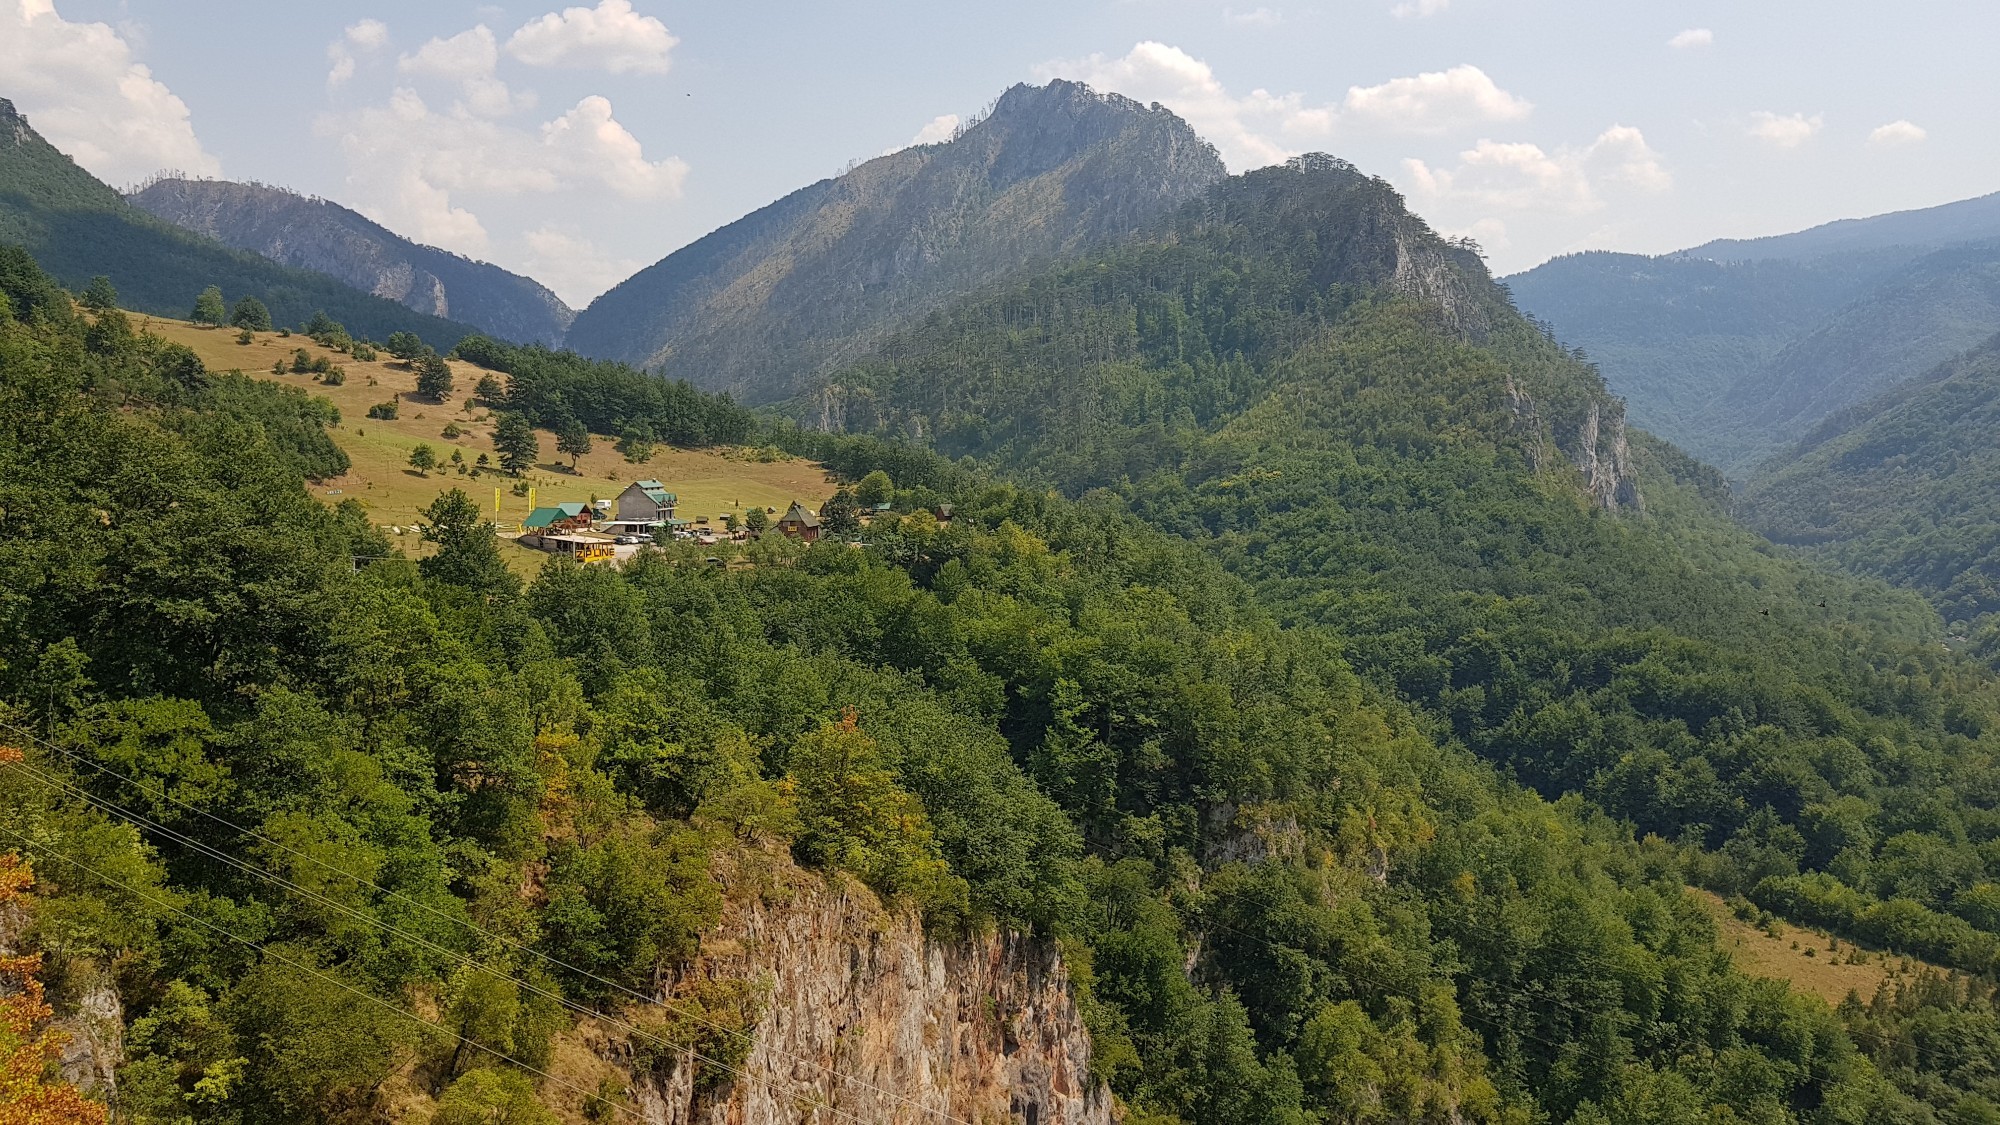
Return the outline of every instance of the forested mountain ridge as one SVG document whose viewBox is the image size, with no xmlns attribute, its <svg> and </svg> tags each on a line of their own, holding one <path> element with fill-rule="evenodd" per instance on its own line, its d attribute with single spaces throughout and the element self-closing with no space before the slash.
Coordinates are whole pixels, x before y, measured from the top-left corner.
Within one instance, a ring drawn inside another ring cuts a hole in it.
<svg viewBox="0 0 2000 1125">
<path fill-rule="evenodd" d="M 1316 355 L 1348 323 L 1375 317 L 1415 316 L 1444 338 L 1476 348 L 1535 333 L 1517 316 L 1475 252 L 1434 235 L 1388 184 L 1329 156 L 1313 155 L 1225 180 L 1148 233 L 1016 285 L 967 300 L 894 337 L 791 407 L 802 423 L 816 428 L 905 436 L 952 456 L 975 456 L 1074 488 L 1114 484 L 1178 466 L 1219 426 L 1292 388 L 1304 394 L 1328 389 L 1301 370 L 1301 357 Z M 1582 470 L 1590 494 L 1605 508 L 1638 507 L 1621 408 L 1592 373 L 1554 348 L 1492 381 L 1486 404 L 1537 467 L 1553 469 L 1558 457 Z"/>
<path fill-rule="evenodd" d="M 1225 175 L 1216 151 L 1169 111 L 1059 80 L 1042 87 L 1017 86 L 1004 93 L 985 117 L 948 142 L 915 146 L 862 163 L 844 175 L 812 184 L 693 243 L 600 296 L 578 315 L 565 342 L 577 352 L 654 368 L 754 403 L 790 397 L 822 369 L 851 355 L 879 334 L 1022 267 L 1136 231 Z"/>
<path fill-rule="evenodd" d="M 1474 262 L 1454 262 L 1444 298 L 1403 292 L 1355 263 L 1393 261 L 1399 199 L 1335 161 L 1312 158 L 1235 178 L 1183 211 L 1168 233 L 1114 247 L 937 313 L 834 377 L 848 427 L 1103 500 L 1190 540 L 1247 582 L 1286 625 L 1331 640 L 1371 686 L 1408 702 L 1436 733 L 1543 793 L 1603 811 L 1640 836 L 1676 842 L 1682 877 L 1846 937 L 1986 975 L 2000 953 L 2000 868 L 1994 864 L 2000 689 L 1989 671 L 1940 649 L 1937 618 L 1914 596 L 1798 562 L 1729 519 L 1726 481 L 1669 445 L 1634 431 L 1612 472 L 1603 462 L 1617 407 L 1594 368 L 1515 311 Z M 795 440 L 853 474 L 869 468 L 869 439 L 801 432 Z M 1482 1012 L 1476 986 L 1459 994 L 1469 1013 Z"/>
<path fill-rule="evenodd" d="M 1720 244 L 1660 257 L 1597 253 L 1564 256 L 1506 280 L 1521 305 L 1601 363 L 1611 388 L 1630 401 L 1634 419 L 1740 478 L 1819 422 L 1982 341 L 2000 321 L 2000 247 L 1988 217 L 1997 208 L 1991 197 L 1935 210 L 1859 221 L 1856 227 L 1832 227 L 1748 243 L 1756 252 Z"/>
<path fill-rule="evenodd" d="M 1967 242 L 2000 239 L 2000 192 L 1941 205 L 1854 219 L 1838 220 L 1789 234 L 1747 239 L 1718 239 L 1682 252 L 1685 256 L 1726 261 L 1748 261 L 1766 259 L 1807 259 L 1841 253 L 1936 248 Z"/>
<path fill-rule="evenodd" d="M 1985 1112 L 1984 1073 L 1934 1056 L 1995 1032 L 1986 997 L 1933 977 L 1920 1004 L 1890 996 L 1846 1014 L 1733 971 L 1681 880 L 1709 854 L 1522 791 L 1452 744 L 1451 730 L 1355 676 L 1322 626 L 1286 630 L 1204 551 L 1141 524 L 1108 495 L 1076 503 L 870 439 L 804 433 L 851 479 L 873 458 L 901 474 L 889 517 L 808 550 L 772 535 L 724 570 L 694 551 L 650 552 L 622 569 L 555 564 L 524 589 L 504 569 L 470 499 L 440 502 L 425 520 L 436 554 L 399 559 L 349 504 L 327 510 L 306 497 L 286 450 L 325 437 L 285 424 L 306 396 L 270 388 L 247 395 L 111 316 L 77 316 L 54 285 L 9 259 L 0 331 L 0 720 L 25 759 L 0 771 L 0 828 L 45 880 L 24 942 L 46 954 L 55 997 L 113 984 L 128 1023 L 118 1094 L 121 1117 L 211 1123 L 603 1120 L 669 1105 L 774 1125 L 808 1104 L 877 1121 L 937 1118 L 896 1099 L 972 1059 L 1038 1059 L 1071 1009 L 1091 1030 L 1087 1076 L 1064 1075 L 1076 1116 L 1009 1075 L 987 1113 L 1092 1122 L 1090 1083 L 1108 1081 L 1132 1122 L 1327 1125 L 1374 1120 L 1680 1122 L 1691 1118 L 1922 1123 Z M 760 980 L 712 971 L 780 947 L 831 986 L 873 979 L 883 948 L 909 957 L 890 989 L 905 1000 L 960 935 L 1013 975 L 949 1029 L 970 1053 L 894 1052 L 864 1023 L 805 1059 L 760 1036 L 800 1025 L 796 975 Z M 1501 374 L 1468 362 L 1464 329 L 1404 298 L 1361 311 L 1384 358 L 1417 344 L 1433 395 L 1413 399 L 1395 367 L 1347 420 L 1384 474 L 1399 456 L 1456 465 L 1449 425 L 1426 440 L 1422 418 L 1440 409 L 1511 430 L 1511 405 L 1469 415 L 1445 391 Z M 1635 522 L 1592 506 L 1573 472 L 1495 456 L 1464 434 L 1463 463 L 1546 492 L 1550 506 L 1614 539 Z M 730 918 L 878 896 L 902 913 L 814 932 L 794 925 L 736 940 Z M 1021 1007 L 1022 973 L 1058 947 L 1075 970 L 1073 993 Z M 1701 688 L 1658 660 L 1612 678 L 1636 700 Z M 921 509 L 938 492 L 960 502 L 949 527 Z M 1352 494 L 1352 481 L 1300 475 L 1304 487 Z M 879 1062 L 879 1087 L 851 1081 L 862 1058 Z M 1273 448 L 1338 458 L 1272 431 Z M 1913 676 L 1912 705 L 1947 690 Z M 1484 642 L 1486 666 L 1506 669 L 1505 646 Z M 935 945 L 907 941 L 913 909 Z"/>
<path fill-rule="evenodd" d="M 0 97 L 0 244 L 26 247 L 49 272 L 74 291 L 82 291 L 93 276 L 109 276 L 126 307 L 156 315 L 185 316 L 205 287 L 218 285 L 231 303 L 247 295 L 261 300 L 277 323 L 297 327 L 321 310 L 365 338 L 384 339 L 395 331 L 411 331 L 443 351 L 469 330 L 465 325 L 416 312 L 352 287 L 324 274 L 286 267 L 183 230 L 128 204 L 115 189 L 95 179 L 36 133 L 10 102 Z"/>
<path fill-rule="evenodd" d="M 520 343 L 559 344 L 575 313 L 545 286 L 499 267 L 411 241 L 339 204 L 264 185 L 167 177 L 153 180 L 126 198 L 134 206 L 182 228 L 282 264 L 327 274 L 363 291 L 398 302 L 418 312 L 475 326 L 490 335 Z"/>
<path fill-rule="evenodd" d="M 1858 573 L 1875 575 L 1926 594 L 1961 636 L 1975 631 L 2000 608 L 2000 408 L 2000 341 L 1999 337 L 1842 414 L 1831 416 L 1751 478 L 1740 503 L 1745 519 L 1773 540 L 1801 547 Z"/>
</svg>

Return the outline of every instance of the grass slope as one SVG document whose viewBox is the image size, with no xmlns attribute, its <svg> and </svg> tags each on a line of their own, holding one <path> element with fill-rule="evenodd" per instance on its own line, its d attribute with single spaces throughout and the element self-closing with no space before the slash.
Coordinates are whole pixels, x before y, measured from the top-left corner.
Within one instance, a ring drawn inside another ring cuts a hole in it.
<svg viewBox="0 0 2000 1125">
<path fill-rule="evenodd" d="M 472 401 L 471 388 L 485 371 L 461 360 L 453 363 L 457 392 L 443 405 L 416 396 L 414 374 L 396 361 L 359 362 L 300 337 L 258 332 L 250 345 L 238 344 L 236 332 L 206 328 L 173 319 L 134 317 L 138 327 L 193 349 L 212 370 L 236 369 L 326 397 L 340 409 L 342 420 L 331 435 L 353 462 L 348 474 L 309 485 L 313 495 L 331 504 L 352 497 L 366 506 L 372 523 L 386 527 L 414 527 L 420 511 L 448 488 L 463 488 L 501 525 L 517 525 L 529 510 L 528 499 L 512 494 L 513 479 L 496 472 L 474 479 L 454 473 L 447 464 L 455 449 L 471 467 L 482 452 L 493 458 L 492 411 Z M 538 430 L 543 459 L 525 479 L 536 489 L 536 502 L 544 505 L 614 496 L 636 478 L 658 478 L 679 496 L 683 517 L 710 516 L 757 506 L 783 508 L 795 498 L 816 505 L 833 492 L 820 466 L 800 459 L 763 463 L 739 451 L 687 450 L 660 445 L 646 464 L 629 463 L 613 449 L 613 438 L 599 435 L 575 470 L 555 454 L 555 434 Z M 303 374 L 272 375 L 273 362 L 289 361 L 299 347 L 344 367 L 345 384 L 328 387 Z M 430 444 L 446 466 L 423 477 L 408 467 L 409 456 L 418 444 Z M 366 418 L 370 406 L 394 399 L 400 406 L 397 420 Z M 396 540 L 404 550 L 419 554 L 417 535 L 408 532 Z M 445 439 L 441 432 L 452 423 L 466 431 L 457 439 Z M 543 554 L 523 551 L 525 559 L 538 566 Z M 500 508 L 494 513 L 494 489 L 500 489 Z"/>
</svg>

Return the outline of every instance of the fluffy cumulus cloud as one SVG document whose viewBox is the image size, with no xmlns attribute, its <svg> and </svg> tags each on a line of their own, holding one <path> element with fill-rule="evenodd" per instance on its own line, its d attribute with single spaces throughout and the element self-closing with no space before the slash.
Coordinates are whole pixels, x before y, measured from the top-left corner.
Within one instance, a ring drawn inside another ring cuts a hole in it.
<svg viewBox="0 0 2000 1125">
<path fill-rule="evenodd" d="M 1461 66 L 1445 71 L 1393 79 L 1376 86 L 1351 88 L 1338 104 L 1311 104 L 1299 93 L 1278 94 L 1259 88 L 1240 95 L 1228 90 L 1207 63 L 1172 45 L 1148 40 L 1118 59 L 1099 55 L 1047 64 L 1037 69 L 1038 78 L 1071 78 L 1147 102 L 1158 102 L 1176 112 L 1219 149 L 1227 163 L 1237 171 L 1279 162 L 1348 128 L 1393 133 L 1435 133 L 1486 123 L 1516 121 L 1530 114 L 1532 105 L 1500 88 L 1478 67 Z"/>
<path fill-rule="evenodd" d="M 593 241 L 576 233 L 546 225 L 527 232 L 524 237 L 527 253 L 524 263 L 526 272 L 550 288 L 574 306 L 579 306 L 589 297 L 605 291 L 649 264 L 641 259 L 620 257 L 606 253 Z"/>
<path fill-rule="evenodd" d="M 498 76 L 499 48 L 495 35 L 483 24 L 448 38 L 431 38 L 414 53 L 398 58 L 397 69 L 400 74 L 438 79 L 455 85 L 463 107 L 475 114 L 492 117 L 503 116 L 533 106 L 533 97 L 529 94 L 515 95 Z"/>
<path fill-rule="evenodd" d="M 916 132 L 909 143 L 913 146 L 938 143 L 951 140 L 959 127 L 962 118 L 956 114 L 944 114 L 933 119 Z"/>
<path fill-rule="evenodd" d="M 377 51 L 388 44 L 389 38 L 388 27 L 382 21 L 370 18 L 361 20 L 345 29 L 341 37 L 328 45 L 327 52 L 329 67 L 327 82 L 329 89 L 340 86 L 353 78 L 357 68 L 357 53 L 365 55 Z"/>
<path fill-rule="evenodd" d="M 1869 139 L 1872 144 L 1880 146 L 1896 146 L 1913 144 L 1926 140 L 1927 130 L 1912 122 L 1900 119 L 1878 127 L 1871 131 Z"/>
<path fill-rule="evenodd" d="M 598 244 L 643 209 L 680 197 L 689 168 L 678 157 L 653 155 L 617 116 L 609 97 L 585 95 L 561 111 L 530 115 L 538 100 L 522 80 L 529 66 L 592 68 L 613 72 L 662 72 L 675 40 L 657 20 L 636 14 L 625 0 L 604 0 L 594 8 L 573 7 L 531 20 L 506 37 L 483 24 L 423 42 L 388 65 L 389 29 L 373 19 L 354 24 L 329 46 L 329 86 L 356 85 L 358 65 L 375 52 L 385 65 L 364 70 L 382 84 L 360 102 L 321 114 L 315 130 L 334 145 L 347 169 L 342 199 L 399 232 L 420 241 L 530 271 L 572 303 L 587 300 L 643 263 L 601 251 Z M 548 224 L 552 198 L 573 221 L 562 227 Z"/>
<path fill-rule="evenodd" d="M 1710 47 L 1714 41 L 1714 34 L 1710 28 L 1690 28 L 1677 33 L 1668 42 L 1668 46 L 1677 50 L 1687 50 Z"/>
<path fill-rule="evenodd" d="M 1747 131 L 1753 137 L 1777 148 L 1790 149 L 1799 147 L 1819 132 L 1824 122 L 1821 115 L 1808 117 L 1801 113 L 1781 115 L 1768 111 L 1758 111 L 1752 115 Z"/>
<path fill-rule="evenodd" d="M 61 17 L 50 0 L 0 0 L 0 73 L 6 84 L 0 95 L 10 97 L 42 135 L 92 173 L 116 185 L 127 184 L 159 170 L 171 168 L 202 175 L 220 174 L 219 162 L 197 140 L 186 104 L 136 59 L 131 46 L 119 32 L 102 22 L 72 22 Z"/>
<path fill-rule="evenodd" d="M 628 0 L 602 0 L 595 8 L 575 7 L 548 13 L 523 25 L 509 39 L 505 48 L 510 56 L 531 66 L 599 69 L 614 73 L 666 73 L 670 66 L 670 53 L 679 41 L 659 19 L 636 13 Z"/>
<path fill-rule="evenodd" d="M 1581 213 L 1603 209 L 1607 191 L 1660 192 L 1671 188 L 1672 177 L 1638 129 L 1615 124 L 1586 146 L 1558 148 L 1553 154 L 1532 143 L 1482 141 L 1460 153 L 1455 167 L 1435 167 L 1417 158 L 1404 161 L 1405 181 L 1416 197 L 1488 210 Z"/>
<path fill-rule="evenodd" d="M 489 254 L 492 243 L 484 224 L 461 200 L 470 197 L 503 197 L 603 190 L 620 199 L 637 202 L 663 201 L 679 196 L 688 168 L 679 158 L 648 159 L 640 142 L 615 118 L 610 101 L 598 95 L 585 97 L 563 115 L 530 128 L 482 117 L 459 105 L 443 112 L 430 106 L 414 90 L 396 89 L 385 104 L 321 118 L 319 131 L 337 142 L 345 158 L 356 204 L 380 221 L 419 240 L 473 255 Z"/>
<path fill-rule="evenodd" d="M 1446 70 L 1396 78 L 1373 87 L 1351 87 L 1341 105 L 1342 116 L 1349 121 L 1403 133 L 1440 133 L 1474 124 L 1519 121 L 1531 115 L 1532 104 L 1500 88 L 1478 66 L 1462 65 Z"/>
</svg>

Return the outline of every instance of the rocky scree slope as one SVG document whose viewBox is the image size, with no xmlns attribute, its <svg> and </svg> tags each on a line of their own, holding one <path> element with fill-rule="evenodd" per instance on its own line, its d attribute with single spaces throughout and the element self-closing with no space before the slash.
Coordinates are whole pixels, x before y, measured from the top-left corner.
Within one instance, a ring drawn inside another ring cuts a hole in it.
<svg viewBox="0 0 2000 1125">
<path fill-rule="evenodd" d="M 285 265 L 318 271 L 424 314 L 463 321 L 499 338 L 522 343 L 559 344 L 575 312 L 540 283 L 490 264 L 405 239 L 363 215 L 332 202 L 265 185 L 172 177 L 154 180 L 126 198 L 133 205 L 174 225 Z"/>
<path fill-rule="evenodd" d="M 865 162 L 846 174 L 811 185 L 697 241 L 612 289 L 579 314 L 567 337 L 568 346 L 584 354 L 652 367 L 755 403 L 790 397 L 810 375 L 851 358 L 880 335 L 1031 263 L 1051 259 L 1138 231 L 1226 175 L 1216 151 L 1171 112 L 1061 80 L 1039 87 L 1019 85 L 1004 93 L 985 117 L 948 142 L 915 146 Z"/>
</svg>

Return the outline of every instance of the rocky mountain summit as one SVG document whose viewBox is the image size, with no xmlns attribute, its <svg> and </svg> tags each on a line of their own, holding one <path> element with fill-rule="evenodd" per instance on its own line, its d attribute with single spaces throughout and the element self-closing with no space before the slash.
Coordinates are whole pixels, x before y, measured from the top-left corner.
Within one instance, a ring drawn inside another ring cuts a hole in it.
<svg viewBox="0 0 2000 1125">
<path fill-rule="evenodd" d="M 790 397 L 811 377 L 858 353 L 870 342 L 961 296 L 1026 267 L 1139 231 L 1226 175 L 1217 151 L 1170 111 L 1060 80 L 1041 86 L 1017 85 L 1001 96 L 988 114 L 947 142 L 914 146 L 863 163 L 845 174 L 810 185 L 677 251 L 592 302 L 573 324 L 566 344 L 585 354 L 646 366 L 757 402 Z"/>
</svg>

